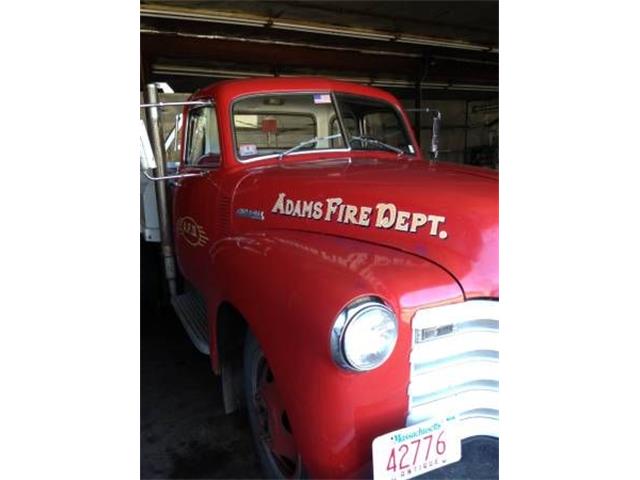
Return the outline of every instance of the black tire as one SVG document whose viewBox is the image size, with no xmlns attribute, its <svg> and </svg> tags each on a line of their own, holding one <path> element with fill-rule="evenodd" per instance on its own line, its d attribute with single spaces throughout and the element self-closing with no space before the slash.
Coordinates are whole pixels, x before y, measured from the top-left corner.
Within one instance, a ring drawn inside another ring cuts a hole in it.
<svg viewBox="0 0 640 480">
<path fill-rule="evenodd" d="M 270 396 L 277 396 L 276 384 L 265 357 L 256 339 L 248 329 L 244 350 L 244 357 L 243 380 L 247 411 L 255 447 L 265 478 L 277 478 L 300 479 L 305 477 L 301 458 L 296 449 L 294 460 L 292 446 L 289 440 L 295 444 L 286 411 L 280 411 L 274 404 L 263 399 L 263 394 L 267 388 Z M 272 438 L 277 436 L 282 440 L 278 444 L 291 447 L 291 454 L 282 455 L 283 448 L 274 447 L 274 442 Z M 274 418 L 278 419 L 282 423 L 276 424 Z"/>
</svg>

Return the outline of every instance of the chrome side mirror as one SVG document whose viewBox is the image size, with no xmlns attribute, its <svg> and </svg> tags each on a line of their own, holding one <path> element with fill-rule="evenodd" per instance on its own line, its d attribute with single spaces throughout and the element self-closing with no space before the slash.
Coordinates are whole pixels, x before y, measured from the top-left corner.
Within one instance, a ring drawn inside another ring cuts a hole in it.
<svg viewBox="0 0 640 480">
<path fill-rule="evenodd" d="M 157 168 L 157 163 L 156 163 L 154 154 L 151 146 L 146 127 L 142 119 L 140 119 L 140 163 L 142 171 L 152 170 Z"/>
<path fill-rule="evenodd" d="M 441 112 L 438 110 L 430 108 L 410 108 L 405 110 L 409 112 L 431 113 L 433 117 L 432 136 L 430 151 L 432 155 L 432 160 L 437 160 L 439 155 L 440 132 L 442 116 Z M 419 132 L 418 134 L 418 141 L 419 139 Z"/>
<path fill-rule="evenodd" d="M 441 122 L 441 115 L 440 111 L 432 110 L 434 113 L 432 132 L 431 151 L 433 155 L 434 160 L 437 160 L 439 152 L 439 142 Z"/>
</svg>

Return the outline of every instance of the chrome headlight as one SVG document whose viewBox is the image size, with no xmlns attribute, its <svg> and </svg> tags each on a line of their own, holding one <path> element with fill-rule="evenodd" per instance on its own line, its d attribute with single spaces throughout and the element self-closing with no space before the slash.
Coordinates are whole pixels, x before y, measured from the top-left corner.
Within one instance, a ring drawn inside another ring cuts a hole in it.
<svg viewBox="0 0 640 480">
<path fill-rule="evenodd" d="M 356 371 L 366 371 L 374 369 L 383 364 L 390 356 L 396 343 L 398 331 L 397 321 L 395 315 L 391 309 L 377 299 L 368 298 L 362 301 L 351 304 L 342 311 L 334 324 L 331 334 L 331 348 L 334 361 L 343 368 Z"/>
</svg>

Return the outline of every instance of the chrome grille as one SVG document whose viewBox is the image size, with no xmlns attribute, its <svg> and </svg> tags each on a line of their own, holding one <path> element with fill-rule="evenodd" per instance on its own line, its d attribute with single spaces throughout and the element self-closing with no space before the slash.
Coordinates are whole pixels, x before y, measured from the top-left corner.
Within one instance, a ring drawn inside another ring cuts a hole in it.
<svg viewBox="0 0 640 480">
<path fill-rule="evenodd" d="M 497 301 L 473 300 L 457 304 L 419 310 L 413 318 L 413 342 L 411 356 L 411 374 L 409 388 L 409 410 L 407 426 L 436 417 L 443 417 L 454 413 L 460 420 L 461 438 L 479 435 L 498 436 L 498 421 L 499 417 L 498 402 L 498 361 L 499 357 L 498 338 L 499 325 Z"/>
</svg>

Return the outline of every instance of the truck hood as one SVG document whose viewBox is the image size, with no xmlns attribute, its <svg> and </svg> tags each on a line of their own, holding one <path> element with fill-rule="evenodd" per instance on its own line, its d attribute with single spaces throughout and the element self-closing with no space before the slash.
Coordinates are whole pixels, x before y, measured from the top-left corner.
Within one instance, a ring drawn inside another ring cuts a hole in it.
<svg viewBox="0 0 640 480">
<path fill-rule="evenodd" d="M 499 293 L 498 278 L 498 175 L 494 171 L 446 164 L 431 165 L 424 161 L 372 158 L 326 160 L 319 162 L 293 162 L 250 169 L 236 188 L 232 203 L 234 231 L 242 232 L 275 229 L 299 230 L 347 237 L 404 251 L 436 263 L 456 278 L 467 297 L 497 297 Z"/>
</svg>

